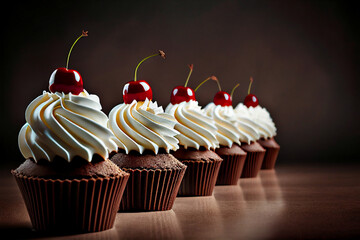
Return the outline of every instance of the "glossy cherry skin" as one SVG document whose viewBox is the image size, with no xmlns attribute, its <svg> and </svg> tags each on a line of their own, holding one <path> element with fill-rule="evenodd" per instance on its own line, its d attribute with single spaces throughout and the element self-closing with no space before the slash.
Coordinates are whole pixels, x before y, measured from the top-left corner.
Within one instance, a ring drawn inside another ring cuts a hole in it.
<svg viewBox="0 0 360 240">
<path fill-rule="evenodd" d="M 224 91 L 220 91 L 215 94 L 213 101 L 215 105 L 228 106 L 232 106 L 232 100 L 230 94 Z"/>
<path fill-rule="evenodd" d="M 124 103 L 129 104 L 134 100 L 139 101 L 145 101 L 147 97 L 150 101 L 152 98 L 152 90 L 150 86 L 146 81 L 142 80 L 137 80 L 139 81 L 131 81 L 125 84 L 123 90 L 123 97 Z"/>
<path fill-rule="evenodd" d="M 182 102 L 188 102 L 191 100 L 196 100 L 194 90 L 188 87 L 180 86 L 178 86 L 174 88 L 171 93 L 171 97 L 170 100 L 171 104 L 178 104 Z"/>
<path fill-rule="evenodd" d="M 246 96 L 244 100 L 244 104 L 248 107 L 255 107 L 259 105 L 259 103 L 257 98 L 254 94 L 250 94 Z"/>
<path fill-rule="evenodd" d="M 53 93 L 58 92 L 67 94 L 71 92 L 72 94 L 77 95 L 83 92 L 83 83 L 81 75 L 75 70 L 68 69 L 64 68 L 57 68 L 51 75 L 49 81 L 49 90 Z"/>
</svg>

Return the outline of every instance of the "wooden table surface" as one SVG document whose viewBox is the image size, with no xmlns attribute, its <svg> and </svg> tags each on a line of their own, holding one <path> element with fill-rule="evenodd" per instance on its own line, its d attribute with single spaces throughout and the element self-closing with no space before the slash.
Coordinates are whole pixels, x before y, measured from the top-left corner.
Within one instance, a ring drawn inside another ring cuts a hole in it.
<svg viewBox="0 0 360 240">
<path fill-rule="evenodd" d="M 1 180 L 0 189 L 0 225 L 1 235 L 19 239 L 49 238 L 54 239 L 200 239 L 341 239 L 360 238 L 360 165 L 332 166 L 280 166 L 275 170 L 261 171 L 260 176 L 253 179 L 241 179 L 237 186 L 216 186 L 213 196 L 209 197 L 185 197 L 177 198 L 172 210 L 163 212 L 129 213 L 118 213 L 114 228 L 103 232 L 68 236 L 55 236 L 43 235 L 31 230 L 31 224 L 23 201 L 14 179 L 10 173 L 10 169 L 2 168 L 0 175 Z"/>
</svg>

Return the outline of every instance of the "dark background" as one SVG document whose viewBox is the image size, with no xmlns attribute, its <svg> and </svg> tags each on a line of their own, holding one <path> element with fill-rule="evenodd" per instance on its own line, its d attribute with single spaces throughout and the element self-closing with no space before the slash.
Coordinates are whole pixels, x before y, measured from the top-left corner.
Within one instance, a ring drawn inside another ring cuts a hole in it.
<svg viewBox="0 0 360 240">
<path fill-rule="evenodd" d="M 171 90 L 175 85 L 183 85 L 187 76 L 189 63 L 194 63 L 194 71 L 189 85 L 194 88 L 204 79 L 213 73 L 218 77 L 224 90 L 230 91 L 236 83 L 241 83 L 233 98 L 234 106 L 245 98 L 250 75 L 254 77 L 252 92 L 258 96 L 261 105 L 269 109 L 278 129 L 277 140 L 281 146 L 278 164 L 310 162 L 315 163 L 340 162 L 344 163 L 359 160 L 360 127 L 359 106 L 359 9 L 353 1 L 207 1 L 137 1 L 115 2 L 89 1 L 49 1 L 13 2 L 2 8 L 1 53 L 1 144 L 3 156 L 2 163 L 9 163 L 15 166 L 24 161 L 17 147 L 17 135 L 21 127 L 25 123 L 24 114 L 27 104 L 47 89 L 50 75 L 56 68 L 65 66 L 68 51 L 72 43 L 81 33 L 83 29 L 89 31 L 89 37 L 80 40 L 74 49 L 70 61 L 69 68 L 78 70 L 83 77 L 85 90 L 99 96 L 106 114 L 112 107 L 122 102 L 122 86 L 133 78 L 133 73 L 137 63 L 143 58 L 161 49 L 167 53 L 167 59 L 151 58 L 139 68 L 138 79 L 146 79 L 152 86 L 155 100 L 165 108 L 168 103 Z M 210 81 L 197 91 L 197 98 L 202 106 L 211 101 L 217 90 L 216 84 Z"/>
</svg>

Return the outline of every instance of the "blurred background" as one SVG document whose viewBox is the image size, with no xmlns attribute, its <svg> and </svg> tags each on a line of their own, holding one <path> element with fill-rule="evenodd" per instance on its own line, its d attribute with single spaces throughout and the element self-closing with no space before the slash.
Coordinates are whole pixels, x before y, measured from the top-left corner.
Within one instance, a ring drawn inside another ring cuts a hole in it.
<svg viewBox="0 0 360 240">
<path fill-rule="evenodd" d="M 167 53 L 167 59 L 153 58 L 141 65 L 137 79 L 144 79 L 151 84 L 155 100 L 165 108 L 169 101 L 172 88 L 185 82 L 188 72 L 188 64 L 193 63 L 195 69 L 188 85 L 194 88 L 203 80 L 213 74 L 219 78 L 223 90 L 230 92 L 236 83 L 241 83 L 233 98 L 234 107 L 246 97 L 250 75 L 255 79 L 251 90 L 259 99 L 261 105 L 269 110 L 278 129 L 277 142 L 282 146 L 277 164 L 313 163 L 347 163 L 360 160 L 359 147 L 360 128 L 359 101 L 359 37 L 360 13 L 355 1 L 340 1 L 183 1 L 58 1 L 45 1 L 9 2 L 2 8 L 1 55 L 1 143 L 3 158 L 0 163 L 18 166 L 23 160 L 17 145 L 17 135 L 21 127 L 25 123 L 24 114 L 27 105 L 44 90 L 48 90 L 48 81 L 51 74 L 57 67 L 65 67 L 67 55 L 72 43 L 81 33 L 82 29 L 89 31 L 89 37 L 81 39 L 72 52 L 69 68 L 78 70 L 83 77 L 85 90 L 99 96 L 105 113 L 109 113 L 112 107 L 122 102 L 122 88 L 125 83 L 133 79 L 134 69 L 141 59 L 161 49 Z M 218 90 L 215 82 L 208 82 L 197 91 L 197 100 L 204 106 L 211 101 Z"/>
</svg>

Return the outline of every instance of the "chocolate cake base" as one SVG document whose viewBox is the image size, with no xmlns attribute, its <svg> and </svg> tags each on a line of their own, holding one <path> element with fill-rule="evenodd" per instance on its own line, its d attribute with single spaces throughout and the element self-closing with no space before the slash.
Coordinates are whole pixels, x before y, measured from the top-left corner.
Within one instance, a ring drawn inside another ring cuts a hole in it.
<svg viewBox="0 0 360 240">
<path fill-rule="evenodd" d="M 264 157 L 266 151 L 259 143 L 255 142 L 254 142 L 250 144 L 242 143 L 241 147 L 247 154 L 245 161 L 243 170 L 241 176 L 241 178 L 251 178 L 256 177 L 261 168 Z"/>
<path fill-rule="evenodd" d="M 275 164 L 279 153 L 280 147 L 278 143 L 276 142 L 274 138 L 263 140 L 265 139 L 261 139 L 258 141 L 261 146 L 266 149 L 266 151 L 262 165 L 261 169 L 273 169 L 275 168 Z"/>
<path fill-rule="evenodd" d="M 211 196 L 213 192 L 216 182 L 221 164 L 223 160 L 213 151 L 203 149 L 199 150 L 194 149 L 190 148 L 186 149 L 179 147 L 181 148 L 172 154 L 180 161 L 187 166 L 187 169 L 182 182 L 179 189 L 178 196 Z"/>
<path fill-rule="evenodd" d="M 111 161 L 107 159 L 105 160 L 97 160 L 89 162 L 85 160 L 81 159 L 74 159 L 70 162 L 60 158 L 55 158 L 51 163 L 45 160 L 41 160 L 36 163 L 32 160 L 28 159 L 18 167 L 15 171 L 25 176 L 32 177 L 40 177 L 48 179 L 76 179 L 87 178 L 110 177 L 120 175 L 128 175 L 123 171 Z"/>
<path fill-rule="evenodd" d="M 223 159 L 220 167 L 216 183 L 216 185 L 236 185 L 241 175 L 245 161 L 247 153 L 240 148 L 240 146 L 234 143 L 231 148 L 227 147 L 221 146 L 214 151 Z"/>
<path fill-rule="evenodd" d="M 130 177 L 123 196 L 120 206 L 119 211 L 162 211 L 169 210 L 172 208 L 182 180 L 187 167 L 175 158 L 171 154 L 163 153 L 156 154 L 152 153 L 145 153 L 141 155 L 134 152 L 127 154 L 120 152 L 111 157 L 111 160 L 126 172 L 130 173 Z"/>
<path fill-rule="evenodd" d="M 109 160 L 101 161 L 95 164 L 80 162 L 70 164 L 62 162 L 54 163 L 46 163 L 38 164 L 28 159 L 18 168 L 12 171 L 21 192 L 33 226 L 35 230 L 59 233 L 69 233 L 96 232 L 106 230 L 113 227 L 117 211 L 119 207 L 120 201 L 128 179 L 129 174 L 121 170 Z"/>
</svg>

